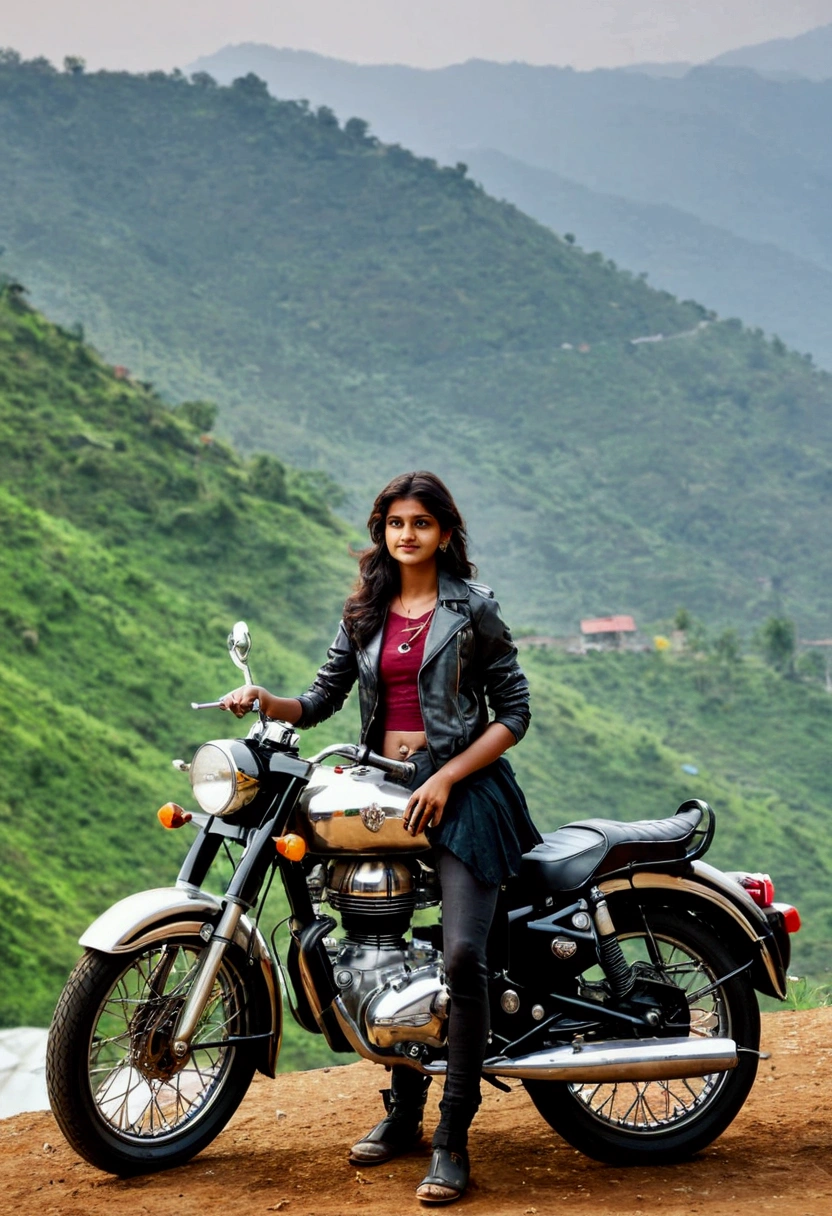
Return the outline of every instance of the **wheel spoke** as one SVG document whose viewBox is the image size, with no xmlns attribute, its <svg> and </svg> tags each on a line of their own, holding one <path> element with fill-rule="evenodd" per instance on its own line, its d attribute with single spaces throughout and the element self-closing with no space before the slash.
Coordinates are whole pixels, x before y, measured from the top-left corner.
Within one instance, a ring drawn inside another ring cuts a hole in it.
<svg viewBox="0 0 832 1216">
<path fill-rule="evenodd" d="M 585 1109 L 603 1124 L 627 1130 L 644 1131 L 668 1128 L 695 1117 L 721 1087 L 727 1074 L 719 1073 L 699 1078 L 683 1078 L 675 1081 L 625 1082 L 614 1084 L 576 1084 L 570 1087 L 573 1094 Z M 678 987 L 689 1004 L 689 1036 L 696 1039 L 720 1036 L 730 1032 L 721 988 L 707 989 L 719 979 L 688 945 L 667 936 L 654 933 L 645 921 L 644 928 L 633 934 L 625 934 L 621 942 L 631 950 L 629 958 L 648 959 L 667 981 Z"/>
<path fill-rule="evenodd" d="M 171 1053 L 169 1038 L 181 1003 L 194 982 L 202 947 L 162 945 L 135 956 L 102 1001 L 91 1039 L 87 1067 L 93 1098 L 101 1118 L 121 1135 L 144 1141 L 170 1136 L 208 1107 L 222 1082 L 234 1055 L 234 1047 L 199 1047 L 200 1038 L 209 1042 L 245 1031 L 239 982 L 223 963 L 193 1037 L 191 1052 L 185 1065 L 178 1065 Z"/>
</svg>

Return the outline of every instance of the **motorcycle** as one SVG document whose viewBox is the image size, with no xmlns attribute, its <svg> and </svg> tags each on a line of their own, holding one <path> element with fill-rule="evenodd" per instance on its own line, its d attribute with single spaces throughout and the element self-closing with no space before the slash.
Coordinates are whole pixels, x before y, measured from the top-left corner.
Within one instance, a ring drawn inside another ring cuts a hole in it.
<svg viewBox="0 0 832 1216">
<path fill-rule="evenodd" d="M 274 1078 L 283 1024 L 280 976 L 295 1020 L 309 1033 L 322 1035 L 332 1050 L 441 1077 L 446 1068 L 449 996 L 443 977 L 441 923 L 413 923 L 416 910 L 439 909 L 441 898 L 427 839 L 402 828 L 413 765 L 374 754 L 366 745 L 337 744 L 303 760 L 293 728 L 261 716 L 245 738 L 211 740 L 175 767 L 188 773 L 198 813 L 169 802 L 157 814 L 170 830 L 191 823 L 199 829 L 174 885 L 130 895 L 103 913 L 79 939 L 85 950 L 59 998 L 49 1035 L 46 1072 L 51 1106 L 64 1135 L 80 1156 L 101 1169 L 123 1176 L 182 1164 L 215 1139 L 238 1107 L 256 1070 Z M 685 1159 L 711 1143 L 733 1121 L 753 1085 L 760 1055 L 760 1020 L 755 991 L 784 999 L 792 933 L 800 926 L 796 908 L 776 902 L 768 875 L 722 872 L 702 860 L 714 837 L 715 815 L 706 802 L 691 798 L 668 819 L 627 823 L 593 818 L 560 827 L 523 858 L 521 873 L 502 888 L 488 947 L 491 1036 L 482 1077 L 502 1090 L 518 1079 L 543 1118 L 570 1144 L 595 1159 L 614 1164 L 662 1164 Z M 275 872 L 281 877 L 291 911 L 285 967 L 258 927 Z M 221 849 L 236 863 L 222 899 L 203 888 Z M 229 637 L 229 653 L 250 684 L 248 628 L 239 621 Z"/>
</svg>

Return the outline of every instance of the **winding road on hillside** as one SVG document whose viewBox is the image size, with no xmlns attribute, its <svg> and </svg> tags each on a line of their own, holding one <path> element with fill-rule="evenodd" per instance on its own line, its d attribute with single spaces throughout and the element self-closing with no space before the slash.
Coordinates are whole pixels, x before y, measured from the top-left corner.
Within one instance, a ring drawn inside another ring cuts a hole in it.
<svg viewBox="0 0 832 1216">
<path fill-rule="evenodd" d="M 605 1166 L 585 1158 L 556 1137 L 536 1113 L 518 1083 L 509 1095 L 487 1088 L 472 1137 L 474 1180 L 465 1198 L 452 1210 L 482 1216 L 755 1216 L 829 1216 L 832 1212 L 832 1009 L 764 1015 L 763 1044 L 772 1057 L 762 1062 L 756 1085 L 744 1110 L 725 1134 L 694 1161 L 676 1167 L 625 1169 Z M 99 1173 L 74 1156 L 48 1113 L 24 1114 L 0 1122 L 0 1211 L 20 1216 L 177 1216 L 196 1211 L 202 1216 L 252 1216 L 278 1211 L 289 1216 L 400 1216 L 427 1211 L 412 1196 L 429 1160 L 428 1146 L 384 1166 L 358 1171 L 346 1163 L 346 1148 L 366 1130 L 380 1106 L 375 1092 L 386 1076 L 379 1068 L 364 1062 L 345 1067 L 282 1075 L 275 1081 L 258 1078 L 231 1124 L 216 1142 L 184 1168 L 124 1181 Z M 428 1109 L 429 1123 L 435 1122 L 439 1087 L 434 1085 Z"/>
</svg>

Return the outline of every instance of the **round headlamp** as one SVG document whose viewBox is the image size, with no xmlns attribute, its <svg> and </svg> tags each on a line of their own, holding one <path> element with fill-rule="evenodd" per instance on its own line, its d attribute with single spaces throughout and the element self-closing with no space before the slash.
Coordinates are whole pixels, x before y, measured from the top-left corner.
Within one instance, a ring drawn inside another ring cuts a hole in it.
<svg viewBox="0 0 832 1216">
<path fill-rule="evenodd" d="M 190 768 L 190 780 L 194 796 L 202 810 L 211 815 L 226 816 L 242 808 L 254 798 L 259 788 L 259 771 L 255 758 L 249 748 L 241 740 L 218 740 L 203 744 L 194 755 Z"/>
</svg>

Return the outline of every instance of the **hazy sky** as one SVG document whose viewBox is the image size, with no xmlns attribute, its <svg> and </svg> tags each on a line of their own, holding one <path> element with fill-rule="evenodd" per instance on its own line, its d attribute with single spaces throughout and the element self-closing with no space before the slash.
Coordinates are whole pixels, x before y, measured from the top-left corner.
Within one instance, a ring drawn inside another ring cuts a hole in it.
<svg viewBox="0 0 832 1216">
<path fill-rule="evenodd" d="M 646 60 L 702 60 L 737 46 L 795 34 L 832 21 L 832 0 L 410 0 L 200 0 L 0 0 L 0 45 L 15 47 L 28 58 L 42 53 L 58 64 L 66 53 L 85 55 L 90 67 L 139 69 L 179 67 L 230 42 L 255 41 L 314 51 L 359 62 L 394 62 L 433 67 L 474 57 L 572 65 L 579 68 L 610 66 Z"/>
</svg>

